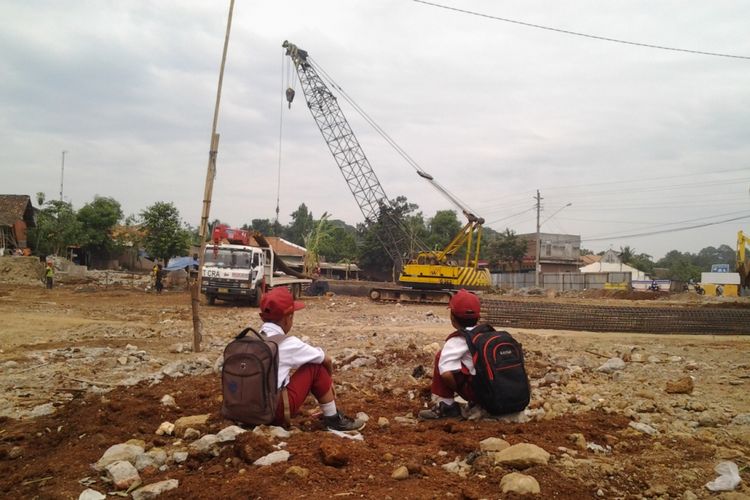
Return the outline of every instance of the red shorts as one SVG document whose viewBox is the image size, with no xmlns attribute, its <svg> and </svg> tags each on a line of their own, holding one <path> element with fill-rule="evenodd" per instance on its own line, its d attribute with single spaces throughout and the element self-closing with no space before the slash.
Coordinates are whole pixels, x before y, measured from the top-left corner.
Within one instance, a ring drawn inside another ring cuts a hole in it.
<svg viewBox="0 0 750 500">
<path fill-rule="evenodd" d="M 290 417 L 298 414 L 300 409 L 308 395 L 312 393 L 318 400 L 328 392 L 332 385 L 332 379 L 330 374 L 322 364 L 306 364 L 299 367 L 292 375 L 286 388 L 289 402 L 289 409 Z M 283 396 L 279 398 L 274 425 L 282 425 L 285 423 L 284 412 L 284 403 Z"/>
<path fill-rule="evenodd" d="M 440 350 L 435 357 L 431 389 L 432 393 L 440 397 L 447 398 L 453 398 L 456 393 L 468 402 L 474 402 L 475 400 L 471 383 L 473 377 L 463 365 L 461 369 L 452 372 L 456 383 L 456 389 L 455 391 L 445 383 L 440 374 L 438 369 L 441 352 Z"/>
</svg>

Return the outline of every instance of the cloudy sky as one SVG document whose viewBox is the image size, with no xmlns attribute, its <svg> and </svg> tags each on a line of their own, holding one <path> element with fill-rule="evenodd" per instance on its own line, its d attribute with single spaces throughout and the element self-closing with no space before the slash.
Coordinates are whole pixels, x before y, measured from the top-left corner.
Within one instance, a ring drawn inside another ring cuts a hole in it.
<svg viewBox="0 0 750 500">
<path fill-rule="evenodd" d="M 286 38 L 303 48 L 419 164 L 498 231 L 535 232 L 534 197 L 538 188 L 542 197 L 542 232 L 581 234 L 584 247 L 597 251 L 627 245 L 660 259 L 670 249 L 695 252 L 706 246 L 734 245 L 736 231 L 750 231 L 750 43 L 748 36 L 749 2 L 681 0 L 654 2 L 435 0 L 440 4 L 484 14 L 477 16 L 406 0 L 236 1 L 218 125 L 221 136 L 211 216 L 238 226 L 255 218 L 274 218 L 278 191 L 282 225 L 303 201 L 317 218 L 325 211 L 353 225 L 363 219 L 305 104 L 300 86 L 290 110 L 282 100 L 288 73 L 281 45 Z M 197 226 L 200 215 L 217 81 L 229 1 L 0 0 L 0 193 L 60 195 L 62 152 L 66 150 L 63 195 L 77 209 L 97 195 L 117 198 L 128 215 L 158 201 L 173 201 L 186 221 Z M 389 198 L 404 195 L 428 216 L 453 206 L 415 173 L 356 112 L 341 101 L 345 113 Z M 497 17 L 638 43 L 741 56 L 746 58 L 718 57 L 610 42 L 500 21 Z"/>
</svg>

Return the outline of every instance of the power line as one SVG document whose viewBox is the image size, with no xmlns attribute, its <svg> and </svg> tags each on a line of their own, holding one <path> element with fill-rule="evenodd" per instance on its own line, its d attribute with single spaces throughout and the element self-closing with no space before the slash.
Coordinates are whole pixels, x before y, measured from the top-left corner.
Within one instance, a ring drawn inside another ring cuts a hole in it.
<svg viewBox="0 0 750 500">
<path fill-rule="evenodd" d="M 591 242 L 594 241 L 601 241 L 615 239 L 633 238 L 638 237 L 664 234 L 669 233 L 678 232 L 726 223 L 750 218 L 750 214 L 746 214 L 746 215 L 723 220 L 688 226 L 679 228 L 667 229 L 662 230 L 622 235 L 616 235 L 604 237 L 588 238 L 582 239 L 581 241 Z"/>
<path fill-rule="evenodd" d="M 481 13 L 443 5 L 422 0 L 413 0 L 414 2 L 453 11 L 471 15 L 525 26 L 540 29 L 571 35 L 611 42 L 657 49 L 711 56 L 741 59 L 750 59 L 750 56 L 745 56 L 685 49 L 657 45 L 630 41 L 577 32 L 530 23 Z"/>
</svg>

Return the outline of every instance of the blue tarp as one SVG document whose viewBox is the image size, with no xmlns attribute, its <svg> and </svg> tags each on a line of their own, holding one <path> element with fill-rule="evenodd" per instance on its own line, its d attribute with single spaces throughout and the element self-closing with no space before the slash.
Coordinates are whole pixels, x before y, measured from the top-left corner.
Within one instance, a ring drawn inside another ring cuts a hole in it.
<svg viewBox="0 0 750 500">
<path fill-rule="evenodd" d="M 185 257 L 177 257 L 170 259 L 167 266 L 165 270 L 168 271 L 173 271 L 183 269 L 188 266 L 193 266 L 197 267 L 200 263 L 195 259 L 186 255 Z"/>
</svg>

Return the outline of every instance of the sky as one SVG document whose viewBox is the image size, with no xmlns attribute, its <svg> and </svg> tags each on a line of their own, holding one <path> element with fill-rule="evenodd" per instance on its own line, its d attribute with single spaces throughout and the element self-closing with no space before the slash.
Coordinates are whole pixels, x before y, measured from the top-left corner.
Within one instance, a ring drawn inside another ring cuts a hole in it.
<svg viewBox="0 0 750 500">
<path fill-rule="evenodd" d="M 298 45 L 427 172 L 497 231 L 508 228 L 520 234 L 536 231 L 535 193 L 541 193 L 541 232 L 580 235 L 585 248 L 595 251 L 628 247 L 657 259 L 672 249 L 694 253 L 707 246 L 735 245 L 737 230 L 750 231 L 750 40 L 747 36 L 749 2 L 681 0 L 653 2 L 438 0 L 434 3 L 482 14 L 474 15 L 409 0 L 335 0 L 268 2 L 237 0 L 234 9 L 217 129 L 220 141 L 210 217 L 238 226 L 254 219 L 274 219 L 278 198 L 280 223 L 289 224 L 291 213 L 304 202 L 316 218 L 324 213 L 353 225 L 364 220 L 304 101 L 304 96 L 280 44 L 286 39 Z M 217 85 L 230 1 L 0 0 L 0 194 L 45 194 L 49 200 L 63 198 L 78 209 L 98 195 L 117 199 L 128 216 L 158 201 L 173 201 L 188 224 L 199 225 Z M 421 178 L 346 102 L 338 100 L 388 198 L 404 196 L 428 217 L 455 206 Z M 722 57 L 612 42 L 507 22 L 499 18 L 623 41 L 744 57 Z M 298 92 L 289 108 L 282 95 L 291 84 Z"/>
</svg>

